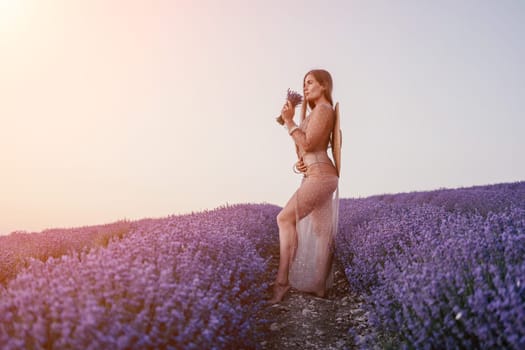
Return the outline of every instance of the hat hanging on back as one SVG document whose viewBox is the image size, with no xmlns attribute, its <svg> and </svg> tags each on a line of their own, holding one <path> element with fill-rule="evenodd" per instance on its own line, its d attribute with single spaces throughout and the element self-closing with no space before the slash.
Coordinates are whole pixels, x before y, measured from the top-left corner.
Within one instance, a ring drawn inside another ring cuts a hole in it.
<svg viewBox="0 0 525 350">
<path fill-rule="evenodd" d="M 335 168 L 336 166 L 338 176 L 340 176 L 341 160 L 342 133 L 340 126 L 340 122 L 339 103 L 337 102 L 335 106 L 335 118 L 334 125 L 332 133 L 332 151 L 333 159 L 335 163 Z"/>
</svg>

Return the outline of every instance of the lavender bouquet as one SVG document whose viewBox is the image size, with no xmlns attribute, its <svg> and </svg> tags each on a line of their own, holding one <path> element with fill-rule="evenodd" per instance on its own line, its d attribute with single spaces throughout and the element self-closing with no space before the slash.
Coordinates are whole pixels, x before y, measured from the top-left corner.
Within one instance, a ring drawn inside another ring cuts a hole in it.
<svg viewBox="0 0 525 350">
<path fill-rule="evenodd" d="M 301 104 L 303 99 L 301 94 L 300 94 L 295 91 L 288 89 L 287 91 L 287 95 L 286 99 L 290 101 L 292 105 L 294 109 L 297 105 Z M 283 125 L 284 121 L 281 115 L 279 115 L 276 119 L 279 124 Z"/>
</svg>

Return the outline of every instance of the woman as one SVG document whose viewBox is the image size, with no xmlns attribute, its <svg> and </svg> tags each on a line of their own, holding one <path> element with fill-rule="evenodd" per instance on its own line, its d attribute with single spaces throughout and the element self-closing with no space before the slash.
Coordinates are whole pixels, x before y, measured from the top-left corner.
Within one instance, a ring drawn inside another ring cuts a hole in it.
<svg viewBox="0 0 525 350">
<path fill-rule="evenodd" d="M 299 160 L 295 167 L 304 174 L 301 185 L 278 215 L 277 219 L 280 243 L 280 260 L 272 297 L 269 302 L 273 304 L 281 301 L 291 286 L 299 290 L 311 293 L 324 298 L 333 280 L 332 261 L 335 235 L 337 228 L 338 202 L 338 171 L 327 154 L 335 121 L 335 116 L 332 99 L 332 78 L 326 70 L 312 70 L 306 74 L 303 81 L 304 99 L 300 125 L 296 125 L 293 120 L 294 112 L 291 102 L 287 101 L 282 109 L 281 114 L 290 135 L 295 143 Z M 306 118 L 307 105 L 312 110 Z"/>
</svg>

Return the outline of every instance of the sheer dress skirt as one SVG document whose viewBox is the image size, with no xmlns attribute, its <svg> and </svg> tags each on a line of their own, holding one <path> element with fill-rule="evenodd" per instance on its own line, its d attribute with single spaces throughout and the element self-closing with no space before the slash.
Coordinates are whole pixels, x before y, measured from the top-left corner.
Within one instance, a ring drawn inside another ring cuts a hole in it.
<svg viewBox="0 0 525 350">
<path fill-rule="evenodd" d="M 302 291 L 311 292 L 318 291 L 320 286 L 324 285 L 326 289 L 332 287 L 334 270 L 332 259 L 334 251 L 334 244 L 337 231 L 339 206 L 338 179 L 333 164 L 324 162 L 316 162 L 308 165 L 308 169 L 298 189 L 291 200 L 295 201 L 296 223 L 295 245 L 293 250 L 289 273 L 289 283 L 295 288 Z"/>
</svg>

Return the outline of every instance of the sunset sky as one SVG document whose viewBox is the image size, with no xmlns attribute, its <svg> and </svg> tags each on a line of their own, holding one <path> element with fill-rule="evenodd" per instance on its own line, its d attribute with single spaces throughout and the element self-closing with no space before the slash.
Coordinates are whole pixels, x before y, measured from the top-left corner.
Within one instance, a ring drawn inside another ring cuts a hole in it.
<svg viewBox="0 0 525 350">
<path fill-rule="evenodd" d="M 476 1 L 300 1 L 34 0 L 0 0 L 0 235 L 16 230 L 37 231 L 54 227 L 73 227 L 210 209 L 229 203 L 272 203 L 283 207 L 302 179 L 291 171 L 296 156 L 291 138 L 275 120 L 281 109 L 287 88 L 301 91 L 303 75 L 312 68 L 326 68 L 334 78 L 334 100 L 340 102 L 343 139 L 340 198 L 361 197 L 377 194 L 452 188 L 525 180 L 525 39 L 525 1 Z"/>
</svg>

